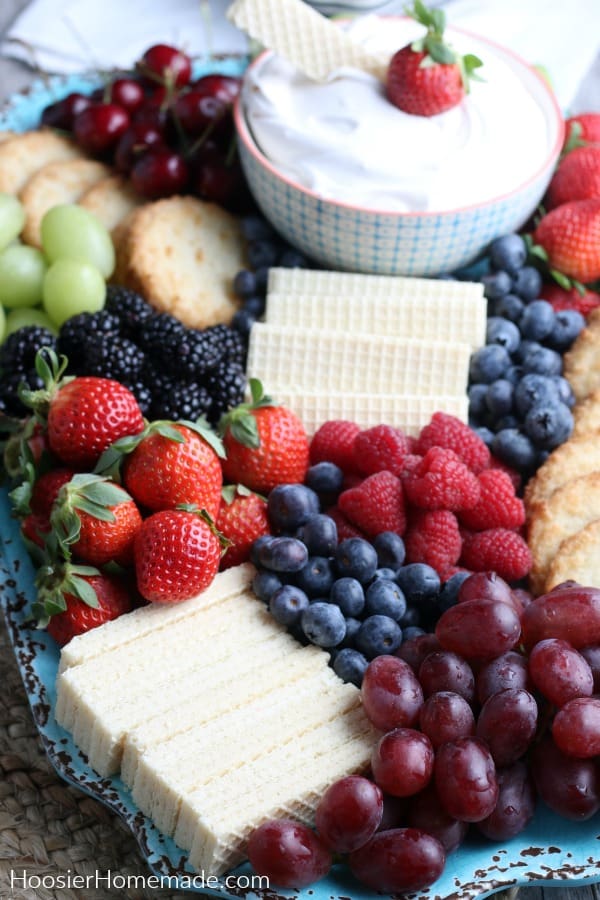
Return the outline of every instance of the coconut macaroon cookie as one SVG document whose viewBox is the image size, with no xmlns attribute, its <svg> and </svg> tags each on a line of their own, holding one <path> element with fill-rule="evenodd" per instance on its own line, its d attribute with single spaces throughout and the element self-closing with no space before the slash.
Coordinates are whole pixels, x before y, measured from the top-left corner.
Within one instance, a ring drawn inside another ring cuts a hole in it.
<svg viewBox="0 0 600 900">
<path fill-rule="evenodd" d="M 78 203 L 96 216 L 108 231 L 112 231 L 134 210 L 145 202 L 134 190 L 129 182 L 124 176 L 112 174 L 93 185 L 79 198 Z"/>
<path fill-rule="evenodd" d="M 19 194 L 33 174 L 51 162 L 81 158 L 83 154 L 72 140 L 61 136 L 48 129 L 42 129 L 17 135 L 0 142 L 0 191 L 8 193 Z"/>
</svg>

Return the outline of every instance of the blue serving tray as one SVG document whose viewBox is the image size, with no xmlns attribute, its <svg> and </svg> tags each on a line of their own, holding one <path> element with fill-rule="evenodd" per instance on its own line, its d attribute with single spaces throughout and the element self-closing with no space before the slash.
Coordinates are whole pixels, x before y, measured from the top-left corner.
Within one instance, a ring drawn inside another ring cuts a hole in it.
<svg viewBox="0 0 600 900">
<path fill-rule="evenodd" d="M 310 900 L 375 900 L 380 896 L 364 889 L 342 864 L 335 866 L 327 878 L 300 892 L 281 892 L 244 886 L 243 877 L 252 875 L 247 864 L 235 870 L 234 877 L 242 876 L 236 885 L 221 877 L 218 886 L 190 882 L 194 873 L 187 863 L 187 856 L 171 839 L 160 833 L 133 803 L 129 793 L 119 778 L 99 778 L 54 716 L 55 689 L 59 652 L 54 642 L 45 632 L 34 629 L 28 619 L 31 605 L 35 597 L 34 570 L 22 540 L 17 522 L 13 520 L 6 488 L 0 491 L 0 602 L 33 715 L 48 758 L 60 776 L 115 811 L 129 826 L 151 873 L 164 880 L 165 888 L 187 890 L 223 897 L 274 900 L 279 896 Z M 486 896 L 504 887 L 566 883 L 572 886 L 600 882 L 600 815 L 584 823 L 572 823 L 562 819 L 541 806 L 527 830 L 504 844 L 495 844 L 474 835 L 448 858 L 444 873 L 429 890 L 405 896 L 405 900 L 465 900 Z M 98 75 L 90 74 L 39 80 L 28 90 L 12 97 L 0 110 L 0 129 L 20 131 L 37 126 L 42 108 L 70 91 L 88 92 L 98 85 Z M 212 71 L 239 76 L 247 63 L 239 57 L 208 61 L 196 67 L 197 76 Z"/>
</svg>

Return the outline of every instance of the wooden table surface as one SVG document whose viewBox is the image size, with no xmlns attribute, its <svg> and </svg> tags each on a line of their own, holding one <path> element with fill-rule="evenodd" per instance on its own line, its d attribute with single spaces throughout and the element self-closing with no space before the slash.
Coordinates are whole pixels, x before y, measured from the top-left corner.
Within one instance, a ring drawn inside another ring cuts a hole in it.
<svg viewBox="0 0 600 900">
<path fill-rule="evenodd" d="M 522 889 L 519 894 L 520 900 L 600 900 L 600 886 L 592 885 L 587 887 L 544 887 L 540 888 L 534 887 Z M 30 83 L 32 76 L 30 69 L 18 62 L 0 57 L 0 102 L 12 93 L 25 87 Z M 600 110 L 600 58 L 578 94 L 573 111 L 583 111 L 595 108 Z M 30 0 L 0 0 L 0 38 L 18 14 Z M 451 865 L 451 856 L 448 864 Z"/>
</svg>

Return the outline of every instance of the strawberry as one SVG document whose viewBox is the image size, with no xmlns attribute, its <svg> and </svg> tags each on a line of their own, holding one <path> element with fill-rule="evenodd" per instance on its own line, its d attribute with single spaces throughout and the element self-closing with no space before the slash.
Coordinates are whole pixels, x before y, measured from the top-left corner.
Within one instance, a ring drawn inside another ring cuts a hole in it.
<svg viewBox="0 0 600 900">
<path fill-rule="evenodd" d="M 138 590 L 147 601 L 171 603 L 190 599 L 205 590 L 211 583 L 218 570 L 222 552 L 222 544 L 214 526 L 208 516 L 202 511 L 181 508 L 173 510 L 162 510 L 151 515 L 143 522 L 134 539 L 134 560 Z"/>
<path fill-rule="evenodd" d="M 133 539 L 142 522 L 140 513 L 134 501 L 123 488 L 99 476 L 91 474 L 77 474 L 60 489 L 51 517 L 51 522 L 66 557 L 73 553 L 80 559 L 90 564 L 100 566 L 112 560 L 124 566 L 131 564 L 133 557 Z"/>
<path fill-rule="evenodd" d="M 66 564 L 61 567 L 45 568 L 37 581 L 38 599 L 33 608 L 34 615 L 38 617 L 38 627 L 44 627 L 61 647 L 74 637 L 132 610 L 132 604 L 129 589 L 123 580 L 113 575 L 102 574 L 91 568 Z"/>
<path fill-rule="evenodd" d="M 380 471 L 388 470 L 398 477 L 402 471 L 404 458 L 408 454 L 409 448 L 406 436 L 401 430 L 385 424 L 381 424 L 359 432 L 354 440 L 353 451 L 356 466 L 363 475 L 370 475 Z"/>
<path fill-rule="evenodd" d="M 567 154 L 560 162 L 551 180 L 546 197 L 546 208 L 551 209 L 568 202 L 587 199 L 600 198 L 600 144 L 578 147 Z"/>
<path fill-rule="evenodd" d="M 250 379 L 252 401 L 240 405 L 224 415 L 219 426 L 222 434 L 226 457 L 223 461 L 223 473 L 228 482 L 245 484 L 249 489 L 265 494 L 280 483 L 303 483 L 309 463 L 309 445 L 305 429 L 297 415 L 285 407 L 274 405 L 270 398 L 263 395 L 262 386 L 256 379 Z"/>
<path fill-rule="evenodd" d="M 45 518 L 49 521 L 53 506 L 58 496 L 60 489 L 69 482 L 75 473 L 73 470 L 64 467 L 60 467 L 41 474 L 35 481 L 33 486 L 30 504 L 32 513 Z"/>
<path fill-rule="evenodd" d="M 220 458 L 224 452 L 220 441 L 205 423 L 183 423 L 153 422 L 138 437 L 118 442 L 101 460 L 98 468 L 104 472 L 113 472 L 112 463 L 121 454 L 127 455 L 124 464 L 123 481 L 127 490 L 137 503 L 153 511 L 171 509 L 180 504 L 191 504 L 205 509 L 212 518 L 217 516 L 221 500 L 222 474 Z"/>
<path fill-rule="evenodd" d="M 314 465 L 320 462 L 331 462 L 338 466 L 345 473 L 356 473 L 356 467 L 354 453 L 354 442 L 361 430 L 356 423 L 346 420 L 328 420 L 317 429 L 310 442 L 310 464 Z"/>
<path fill-rule="evenodd" d="M 392 531 L 403 535 L 406 525 L 403 491 L 400 479 L 387 470 L 370 475 L 358 486 L 345 491 L 338 497 L 338 507 L 345 516 L 368 537 L 373 537 L 384 531 Z"/>
<path fill-rule="evenodd" d="M 388 99 L 398 108 L 408 113 L 427 117 L 439 114 L 459 104 L 469 89 L 469 80 L 475 76 L 474 71 L 483 64 L 476 56 L 469 54 L 463 57 L 456 53 L 444 40 L 445 14 L 442 9 L 429 9 L 419 0 L 415 0 L 413 7 L 407 10 L 408 14 L 427 29 L 426 35 L 397 51 L 391 59 L 387 73 L 386 90 Z"/>
<path fill-rule="evenodd" d="M 34 513 L 30 513 L 23 518 L 21 522 L 21 531 L 24 538 L 29 542 L 43 548 L 45 543 L 45 539 L 50 532 L 51 528 L 49 519 L 45 516 L 41 516 Z"/>
<path fill-rule="evenodd" d="M 600 278 L 600 199 L 589 199 L 566 203 L 546 214 L 539 223 L 533 235 L 534 242 L 545 250 L 550 268 L 585 284 Z"/>
<path fill-rule="evenodd" d="M 578 289 L 574 287 L 567 289 L 562 287 L 555 283 L 544 284 L 542 294 L 543 298 L 552 305 L 555 311 L 570 309 L 580 312 L 583 316 L 587 317 L 600 303 L 600 294 L 591 290 L 584 290 L 583 295 Z"/>
<path fill-rule="evenodd" d="M 600 143 L 600 113 L 584 113 L 568 118 L 565 123 L 566 128 L 565 135 L 565 147 L 569 146 L 575 141 L 579 146 L 581 142 L 592 143 Z"/>
<path fill-rule="evenodd" d="M 229 485 L 222 490 L 222 501 L 217 520 L 217 529 L 230 542 L 219 567 L 223 570 L 245 562 L 250 558 L 250 549 L 255 539 L 270 532 L 266 499 L 240 485 Z"/>
</svg>

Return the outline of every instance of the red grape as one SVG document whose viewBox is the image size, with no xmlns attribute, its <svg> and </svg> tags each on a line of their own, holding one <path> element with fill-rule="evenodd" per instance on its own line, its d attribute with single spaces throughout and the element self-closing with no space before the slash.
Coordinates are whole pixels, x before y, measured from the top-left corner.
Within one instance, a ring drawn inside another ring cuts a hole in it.
<svg viewBox="0 0 600 900">
<path fill-rule="evenodd" d="M 529 655 L 529 671 L 533 683 L 550 702 L 559 707 L 575 697 L 590 696 L 593 692 L 593 676 L 590 668 L 584 657 L 563 640 L 554 638 L 541 641 L 534 646 Z"/>
<path fill-rule="evenodd" d="M 513 606 L 503 602 L 483 599 L 458 604 L 445 611 L 438 621 L 435 632 L 443 648 L 454 652 L 468 660 L 485 661 L 492 659 L 513 648 L 519 640 L 521 628 L 519 618 Z"/>
<path fill-rule="evenodd" d="M 422 706 L 419 715 L 419 723 L 422 732 L 428 736 L 435 749 L 444 743 L 473 735 L 475 731 L 475 723 L 473 711 L 463 696 L 451 691 L 441 691 L 430 695 Z"/>
<path fill-rule="evenodd" d="M 412 726 L 417 722 L 419 710 L 423 702 L 423 693 L 421 687 L 409 665 L 398 657 L 384 655 L 375 658 L 366 669 L 362 684 L 362 701 L 366 714 L 375 727 L 382 731 L 387 731 L 399 726 Z"/>
<path fill-rule="evenodd" d="M 150 84 L 167 83 L 180 87 L 189 83 L 192 71 L 191 62 L 188 56 L 178 49 L 166 44 L 158 44 L 149 48 L 144 54 L 138 65 L 139 70 Z"/>
<path fill-rule="evenodd" d="M 356 775 L 343 778 L 333 784 L 322 797 L 316 810 L 315 825 L 320 838 L 329 848 L 338 853 L 349 853 L 364 845 L 377 831 L 383 815 L 383 794 L 379 787 L 371 781 L 363 777 Z"/>
<path fill-rule="evenodd" d="M 514 599 L 511 589 L 507 583 L 494 572 L 478 572 L 470 575 L 460 586 L 457 599 L 458 603 L 484 599 L 507 603 L 514 606 Z"/>
<path fill-rule="evenodd" d="M 134 188 L 139 194 L 146 198 L 153 199 L 183 192 L 187 184 L 189 176 L 188 168 L 182 156 L 174 151 L 159 149 L 153 149 L 144 154 L 134 165 L 131 171 L 131 181 Z"/>
<path fill-rule="evenodd" d="M 550 809 L 567 819 L 579 821 L 588 819 L 600 809 L 600 779 L 596 762 L 590 759 L 577 759 L 561 752 L 550 737 L 546 736 L 534 747 L 532 757 L 532 772 L 539 795 Z"/>
<path fill-rule="evenodd" d="M 88 152 L 95 155 L 103 155 L 112 150 L 128 127 L 130 121 L 128 112 L 121 107 L 114 104 L 102 103 L 85 108 L 74 120 L 74 135 L 80 146 Z"/>
<path fill-rule="evenodd" d="M 432 745 L 428 737 L 420 732 L 409 728 L 397 728 L 383 736 L 374 748 L 371 759 L 371 767 L 375 781 L 385 792 L 398 797 L 410 796 L 419 792 L 427 785 L 432 776 L 434 764 L 434 753 Z"/>
<path fill-rule="evenodd" d="M 119 78 L 114 80 L 110 86 L 109 94 L 110 102 L 118 105 L 131 112 L 138 108 L 144 100 L 144 90 L 139 82 L 131 78 Z"/>
<path fill-rule="evenodd" d="M 509 767 L 498 770 L 497 775 L 499 787 L 498 801 L 494 810 L 488 817 L 477 823 L 477 829 L 488 838 L 497 841 L 505 841 L 515 836 L 525 829 L 533 817 L 535 810 L 535 789 L 527 765 L 522 761 L 518 761 Z"/>
<path fill-rule="evenodd" d="M 525 610 L 522 621 L 523 639 L 527 649 L 547 638 L 563 639 L 577 649 L 594 644 L 600 644 L 600 589 L 590 587 L 570 586 L 553 590 L 549 593 L 536 598 Z"/>
<path fill-rule="evenodd" d="M 423 661 L 419 670 L 418 676 L 425 698 L 439 691 L 451 691 L 461 695 L 470 704 L 475 698 L 474 678 L 473 671 L 467 662 L 455 653 L 445 650 L 438 650 L 429 654 Z"/>
<path fill-rule="evenodd" d="M 299 888 L 315 882 L 327 874 L 331 866 L 332 861 L 330 852 L 316 834 L 306 826 L 288 819 L 268 821 L 254 830 L 249 837 L 247 849 L 249 861 L 258 874 L 267 876 L 272 884 L 285 888 Z"/>
<path fill-rule="evenodd" d="M 552 734 L 557 747 L 564 753 L 570 756 L 581 758 L 588 758 L 600 755 L 600 698 L 592 697 L 579 697 L 569 701 L 557 712 L 552 725 Z"/>
<path fill-rule="evenodd" d="M 508 766 L 515 762 L 526 752 L 535 735 L 537 726 L 537 705 L 533 696 L 527 690 L 510 688 L 490 696 L 483 705 L 478 718 L 476 732 L 477 736 L 487 743 L 496 766 Z"/>
<path fill-rule="evenodd" d="M 445 852 L 441 843 L 435 837 L 413 828 L 400 828 L 377 833 L 367 844 L 349 856 L 349 865 L 356 878 L 372 890 L 388 893 L 400 893 L 419 890 L 429 886 L 440 877 L 445 864 Z"/>
<path fill-rule="evenodd" d="M 468 822 L 476 822 L 489 816 L 495 807 L 498 796 L 498 786 L 493 759 L 487 746 L 481 741 L 475 738 L 464 738 L 457 741 L 446 743 L 437 749 L 435 764 L 435 781 L 437 792 L 443 807 L 453 818 Z"/>
<path fill-rule="evenodd" d="M 384 793 L 383 796 L 383 815 L 379 826 L 378 831 L 383 831 L 398 827 L 405 824 L 407 805 L 407 800 Z"/>
<path fill-rule="evenodd" d="M 407 825 L 424 831 L 438 839 L 447 853 L 453 852 L 462 842 L 468 831 L 468 824 L 453 818 L 445 811 L 440 802 L 435 786 L 430 784 L 420 793 L 413 798 L 411 804 L 407 819 Z"/>
<path fill-rule="evenodd" d="M 582 648 L 580 650 L 581 655 L 586 659 L 591 669 L 594 681 L 594 693 L 600 692 L 600 645 L 595 645 Z"/>
<path fill-rule="evenodd" d="M 408 663 L 417 675 L 421 664 L 427 655 L 441 647 L 437 638 L 434 633 L 427 633 L 409 639 L 403 642 L 394 655 Z"/>
<path fill-rule="evenodd" d="M 515 651 L 508 651 L 483 665 L 476 674 L 475 682 L 478 700 L 482 704 L 493 694 L 509 688 L 529 688 L 529 676 L 526 658 Z"/>
</svg>

